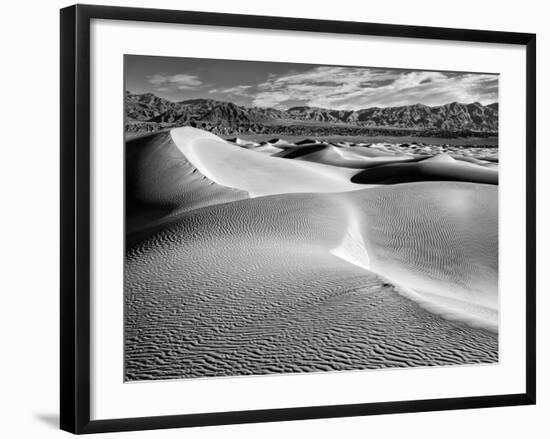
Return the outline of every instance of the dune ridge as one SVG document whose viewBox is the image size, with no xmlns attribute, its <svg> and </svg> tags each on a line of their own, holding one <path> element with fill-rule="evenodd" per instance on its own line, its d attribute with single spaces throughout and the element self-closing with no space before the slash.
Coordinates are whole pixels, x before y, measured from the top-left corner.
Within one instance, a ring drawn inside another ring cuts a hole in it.
<svg viewBox="0 0 550 439">
<path fill-rule="evenodd" d="M 498 185 L 498 169 L 490 167 L 482 166 L 476 163 L 455 159 L 449 155 L 443 153 L 412 163 L 396 163 L 386 164 L 370 169 L 365 170 L 352 177 L 352 181 L 358 183 L 397 183 L 421 181 L 461 181 Z"/>
<path fill-rule="evenodd" d="M 371 266 L 370 259 L 364 239 L 363 234 L 363 227 L 364 218 L 361 218 L 357 211 L 351 203 L 343 203 L 343 212 L 346 212 L 347 224 L 345 228 L 344 237 L 338 246 L 331 249 L 330 253 L 352 264 L 371 271 Z"/>
<path fill-rule="evenodd" d="M 405 294 L 437 313 L 495 331 L 498 329 L 498 223 L 497 189 L 492 185 L 480 185 L 469 183 L 441 182 L 436 184 L 426 182 L 369 189 L 366 194 L 345 194 L 350 212 L 351 225 L 338 255 L 349 261 L 383 276 L 404 291 L 403 285 L 413 290 L 415 294 Z M 350 236 L 357 236 L 357 230 L 362 232 L 361 239 L 353 239 L 354 246 L 350 244 Z M 361 228 L 357 228 L 358 218 L 362 219 Z"/>
<path fill-rule="evenodd" d="M 342 193 L 337 204 L 345 214 L 343 221 L 346 225 L 344 239 L 328 252 L 348 262 L 381 275 L 394 282 L 414 289 L 415 293 L 407 296 L 425 305 L 432 304 L 430 309 L 495 331 L 498 325 L 496 263 L 487 264 L 485 259 L 497 254 L 496 191 L 490 187 L 468 183 L 442 183 L 434 185 L 423 182 L 382 187 L 366 195 Z M 254 197 L 293 192 L 311 192 L 320 186 L 337 197 L 342 186 L 335 184 L 334 167 L 317 162 L 302 168 L 297 160 L 282 161 L 280 157 L 260 156 L 247 147 L 252 143 L 237 139 L 238 143 L 247 144 L 245 149 L 231 144 L 212 134 L 191 128 L 180 128 L 169 131 L 172 141 L 194 169 L 204 173 L 212 180 L 233 189 L 245 190 Z M 406 166 L 422 166 L 428 173 L 443 166 L 443 173 L 449 173 L 448 169 L 470 172 L 472 168 L 492 172 L 467 162 L 460 162 L 444 153 Z M 319 153 L 342 154 L 333 146 L 318 142 L 299 146 L 305 153 L 294 156 L 298 159 Z M 256 170 L 252 177 L 235 168 L 235 164 L 242 168 Z M 347 169 L 347 174 L 337 173 L 337 182 L 344 180 L 354 171 Z M 345 185 L 346 191 L 364 189 L 365 185 Z M 236 153 L 239 158 L 231 162 L 226 159 Z M 441 265 L 441 261 L 454 261 L 450 266 Z M 294 154 L 297 150 L 290 148 L 284 152 Z M 468 253 L 468 247 L 462 241 L 468 242 L 473 251 Z M 469 240 L 473 232 L 477 232 L 474 241 Z M 372 170 L 387 168 L 383 164 Z M 277 139 L 273 139 L 273 143 L 283 143 Z M 399 161 L 403 156 L 395 155 Z"/>
<path fill-rule="evenodd" d="M 312 161 L 318 163 L 323 163 L 329 165 L 360 169 L 365 169 L 385 164 L 406 162 L 416 160 L 413 156 L 402 155 L 393 153 L 381 154 L 376 157 L 370 157 L 357 151 L 353 148 L 345 147 L 336 147 L 332 145 L 327 145 L 315 151 L 302 155 L 297 160 Z"/>
<path fill-rule="evenodd" d="M 204 176 L 177 148 L 168 132 L 139 137 L 126 143 L 126 232 L 132 233 L 149 228 L 172 218 L 183 212 L 192 210 L 210 205 L 229 202 L 249 197 L 245 191 L 219 185 Z"/>
<path fill-rule="evenodd" d="M 170 130 L 171 136 L 180 151 L 206 176 L 211 180 L 225 186 L 247 191 L 253 197 L 286 193 L 313 192 L 338 192 L 363 189 L 362 185 L 353 183 L 349 181 L 356 171 L 352 169 L 322 165 L 322 164 L 287 160 L 256 153 L 252 151 L 229 143 L 212 134 L 188 127 L 183 127 Z"/>
</svg>

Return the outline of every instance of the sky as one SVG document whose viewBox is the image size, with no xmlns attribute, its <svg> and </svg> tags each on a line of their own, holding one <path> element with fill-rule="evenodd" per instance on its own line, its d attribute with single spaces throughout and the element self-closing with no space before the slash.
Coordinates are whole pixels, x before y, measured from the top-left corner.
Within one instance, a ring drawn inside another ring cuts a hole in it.
<svg viewBox="0 0 550 439">
<path fill-rule="evenodd" d="M 478 102 L 485 105 L 498 101 L 498 75 L 460 72 L 408 70 L 373 67 L 361 67 L 211 59 L 125 55 L 125 89 L 133 93 L 153 93 L 158 96 L 174 101 L 198 98 L 210 98 L 246 106 L 271 107 L 282 109 L 303 105 L 342 110 L 355 110 L 365 108 L 410 105 L 419 103 L 432 106 L 454 102 L 467 103 Z"/>
</svg>

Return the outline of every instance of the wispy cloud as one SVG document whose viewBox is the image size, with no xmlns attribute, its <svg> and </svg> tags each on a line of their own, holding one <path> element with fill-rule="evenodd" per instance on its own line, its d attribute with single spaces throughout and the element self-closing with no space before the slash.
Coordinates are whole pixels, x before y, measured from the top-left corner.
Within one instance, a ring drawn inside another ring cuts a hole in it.
<svg viewBox="0 0 550 439">
<path fill-rule="evenodd" d="M 409 71 L 338 67 L 317 67 L 305 72 L 294 72 L 276 77 L 272 76 L 265 82 L 259 84 L 252 103 L 257 106 L 285 108 L 289 103 L 300 101 L 306 105 L 337 109 L 357 109 L 376 106 L 395 106 L 422 103 L 428 105 L 439 105 L 454 101 L 463 102 L 479 101 L 486 104 L 497 100 L 497 75 L 466 74 L 443 72 Z"/>
<path fill-rule="evenodd" d="M 277 74 L 268 71 L 268 67 L 263 67 L 263 74 L 253 75 L 243 74 L 243 83 L 238 83 L 239 75 L 215 77 L 210 73 L 203 73 L 201 77 L 184 70 L 166 73 L 161 72 L 145 77 L 154 90 L 164 96 L 175 99 L 190 96 L 196 97 L 206 93 L 218 99 L 230 101 L 242 104 L 263 107 L 272 107 L 284 109 L 296 105 L 304 105 L 336 109 L 352 110 L 377 106 L 382 107 L 408 105 L 419 103 L 430 105 L 440 105 L 455 101 L 466 103 L 477 101 L 485 104 L 498 101 L 498 76 L 466 73 L 399 70 L 379 68 L 343 67 L 333 66 L 313 66 L 304 70 L 304 66 L 296 67 L 289 64 L 287 72 Z"/>
<path fill-rule="evenodd" d="M 182 90 L 192 90 L 200 87 L 204 84 L 196 75 L 184 74 L 156 74 L 148 77 L 148 82 L 152 84 L 160 91 L 161 88 L 165 90 L 175 89 Z"/>
<path fill-rule="evenodd" d="M 251 96 L 250 89 L 254 86 L 250 85 L 238 85 L 236 86 L 227 88 L 219 90 L 216 90 L 216 92 L 234 95 L 241 96 Z"/>
</svg>

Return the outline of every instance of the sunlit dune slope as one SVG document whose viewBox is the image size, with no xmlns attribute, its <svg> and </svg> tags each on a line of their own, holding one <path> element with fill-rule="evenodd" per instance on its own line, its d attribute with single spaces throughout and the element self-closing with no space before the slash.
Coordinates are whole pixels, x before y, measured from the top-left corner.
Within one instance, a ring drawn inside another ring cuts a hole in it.
<svg viewBox="0 0 550 439">
<path fill-rule="evenodd" d="M 238 138 L 231 138 L 226 140 L 229 142 L 235 144 L 242 147 L 246 149 L 252 149 L 260 145 L 258 144 L 260 143 L 245 140 L 237 137 Z"/>
<path fill-rule="evenodd" d="M 269 155 L 274 155 L 282 151 L 282 149 L 271 145 L 267 143 L 266 144 L 260 145 L 254 148 L 253 147 L 253 151 L 266 154 Z"/>
<path fill-rule="evenodd" d="M 214 135 L 200 130 L 188 127 L 183 127 L 170 130 L 171 136 L 180 151 L 198 168 L 200 172 L 211 180 L 225 186 L 247 191 L 252 197 L 284 193 L 313 192 L 338 192 L 362 189 L 362 186 L 349 181 L 357 170 L 300 161 L 293 161 L 261 154 L 251 150 L 245 149 L 225 141 Z"/>
<path fill-rule="evenodd" d="M 403 158 L 412 157 L 412 154 L 404 154 L 379 148 L 374 147 L 370 147 L 359 145 L 354 146 L 348 146 L 347 149 L 351 150 L 353 153 L 371 158 L 388 157 L 396 157 Z"/>
<path fill-rule="evenodd" d="M 337 166 L 360 169 L 365 169 L 389 163 L 406 162 L 416 160 L 411 156 L 392 154 L 381 154 L 376 156 L 370 157 L 357 151 L 353 148 L 336 147 L 330 144 L 324 146 L 315 151 L 305 154 L 299 156 L 297 159 L 330 165 Z M 378 152 L 380 151 L 372 150 Z"/>
<path fill-rule="evenodd" d="M 369 269 L 386 277 L 415 292 L 409 297 L 422 302 L 434 311 L 475 324 L 496 330 L 498 325 L 498 188 L 493 185 L 452 182 L 429 182 L 386 186 L 344 195 L 349 201 L 349 209 L 362 219 L 363 240 L 369 256 Z"/>
<path fill-rule="evenodd" d="M 494 308 L 493 297 L 485 292 L 485 283 L 496 276 L 495 236 L 489 230 L 494 224 L 495 209 L 473 211 L 488 200 L 492 186 L 458 183 L 423 183 L 340 193 L 275 195 L 214 205 L 182 214 L 177 221 L 128 251 L 125 266 L 127 380 L 147 379 L 416 366 L 494 362 L 498 355 L 496 334 L 430 313 L 392 288 L 392 280 L 405 281 L 430 293 L 445 289 L 459 302 L 471 301 L 467 309 L 451 309 L 454 316 L 466 311 L 472 319 L 471 308 Z M 381 266 L 385 279 L 376 275 Z"/>
</svg>

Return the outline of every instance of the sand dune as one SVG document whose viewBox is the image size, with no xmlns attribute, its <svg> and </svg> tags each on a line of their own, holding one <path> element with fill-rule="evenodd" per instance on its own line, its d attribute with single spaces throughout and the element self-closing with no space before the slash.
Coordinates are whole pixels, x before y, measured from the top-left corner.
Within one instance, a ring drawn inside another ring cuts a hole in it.
<svg viewBox="0 0 550 439">
<path fill-rule="evenodd" d="M 478 158 L 483 161 L 488 161 L 493 163 L 497 163 L 497 165 L 499 161 L 498 157 L 490 156 L 483 156 Z"/>
<path fill-rule="evenodd" d="M 330 145 L 325 145 L 316 151 L 301 155 L 297 158 L 300 160 L 310 161 L 329 165 L 360 169 L 365 169 L 389 163 L 404 162 L 415 160 L 413 156 L 409 156 L 390 154 L 381 154 L 374 157 L 370 157 L 355 150 L 355 148 L 347 148 L 337 147 Z"/>
<path fill-rule="evenodd" d="M 351 147 L 341 144 L 339 145 L 305 139 L 307 140 L 296 142 L 293 146 L 289 144 L 282 148 L 277 148 L 271 145 L 252 148 L 247 148 L 259 152 L 265 152 L 274 157 L 302 160 L 310 162 L 351 169 L 365 169 L 383 164 L 418 160 L 413 156 L 363 147 Z"/>
<path fill-rule="evenodd" d="M 308 138 L 295 142 L 295 145 L 299 145 L 298 146 L 302 145 L 306 145 L 320 143 L 320 141 L 316 139 L 306 139 Z"/>
<path fill-rule="evenodd" d="M 246 140 L 236 137 L 238 138 L 235 138 L 227 139 L 227 141 L 247 149 L 251 149 L 256 147 L 260 145 L 259 143 Z"/>
<path fill-rule="evenodd" d="M 282 139 L 276 138 L 274 138 L 269 140 L 266 142 L 274 146 L 282 147 L 293 146 L 293 145 L 289 143 L 289 142 Z"/>
<path fill-rule="evenodd" d="M 282 151 L 284 151 L 280 148 L 276 147 L 269 144 L 265 144 L 254 148 L 253 151 L 266 154 L 269 155 L 274 155 Z"/>
<path fill-rule="evenodd" d="M 281 152 L 277 153 L 276 156 L 277 157 L 292 159 L 301 157 L 304 155 L 323 150 L 325 148 L 329 146 L 327 143 L 319 142 L 315 143 L 301 144 L 303 145 L 289 147 L 281 150 Z"/>
<path fill-rule="evenodd" d="M 274 155 L 284 150 L 283 149 L 275 146 L 268 142 L 253 142 L 238 138 L 229 138 L 231 139 L 226 139 L 226 141 L 233 144 L 245 149 L 252 150 L 256 152 L 260 152 L 269 155 Z"/>
<path fill-rule="evenodd" d="M 337 192 L 362 189 L 362 186 L 349 181 L 357 170 L 300 161 L 292 161 L 277 157 L 272 157 L 241 148 L 224 141 L 215 135 L 196 129 L 187 127 L 170 130 L 170 134 L 180 151 L 198 168 L 200 172 L 211 180 L 225 186 L 247 191 L 252 197 L 286 193 L 311 192 Z"/>
<path fill-rule="evenodd" d="M 493 185 L 482 185 L 469 183 L 439 182 L 435 183 L 418 183 L 380 187 L 367 191 L 367 196 L 360 193 L 346 195 L 358 218 L 363 218 L 361 228 L 369 259 L 369 269 L 413 290 L 418 296 L 410 296 L 437 312 L 497 331 L 498 325 L 498 201 L 497 188 Z"/>
<path fill-rule="evenodd" d="M 244 191 L 218 185 L 199 172 L 176 147 L 169 132 L 162 132 L 137 138 L 126 143 L 126 229 L 128 234 L 154 225 L 167 217 L 183 212 L 215 204 L 224 203 L 248 197 L 248 194 Z"/>
<path fill-rule="evenodd" d="M 453 219 L 453 206 L 437 207 L 438 197 L 451 198 L 462 194 L 467 209 L 474 209 L 478 185 L 457 184 L 424 183 L 404 193 L 398 186 L 334 194 L 288 194 L 250 199 L 212 206 L 186 213 L 174 224 L 128 251 L 126 262 L 126 376 L 128 380 L 290 372 L 493 362 L 498 356 L 497 337 L 493 333 L 444 318 L 423 309 L 374 272 L 388 262 L 391 273 L 383 272 L 388 278 L 411 281 L 431 292 L 449 284 L 462 300 L 479 292 L 475 283 L 493 275 L 490 270 L 495 264 L 488 250 L 471 260 L 479 246 L 480 233 L 472 232 Z M 451 259 L 440 267 L 430 259 L 436 256 L 431 250 Z M 441 243 L 429 241 L 434 230 L 442 239 Z M 450 249 L 450 242 L 458 244 L 456 256 Z M 469 275 L 472 264 L 483 266 Z"/>
<path fill-rule="evenodd" d="M 494 168 L 482 166 L 468 162 L 456 160 L 446 154 L 441 154 L 436 156 L 412 163 L 393 163 L 380 166 L 360 172 L 352 178 L 352 182 L 373 184 L 380 183 L 397 183 L 421 181 L 460 181 L 473 182 L 498 185 L 498 170 Z"/>
<path fill-rule="evenodd" d="M 196 129 L 181 128 L 127 142 L 127 252 L 125 262 L 125 378 L 132 380 L 235 375 L 496 362 L 498 358 L 498 325 L 497 258 L 498 254 L 497 185 L 460 182 L 423 182 L 374 187 L 350 182 L 357 169 L 303 160 L 307 155 L 291 159 L 271 156 L 258 148 L 276 148 L 266 144 L 247 149 Z M 443 155 L 413 163 L 384 164 L 357 174 L 364 175 L 387 167 L 412 166 L 420 169 L 427 180 L 442 173 L 478 178 L 491 169 Z M 340 160 L 378 160 L 354 149 L 316 143 L 308 153 L 332 158 L 341 151 L 346 157 Z M 398 153 L 382 149 L 383 158 Z"/>
<path fill-rule="evenodd" d="M 392 157 L 397 157 L 402 158 L 413 157 L 412 154 L 404 154 L 397 152 L 383 149 L 375 148 L 359 145 L 347 147 L 356 154 L 371 158 L 376 158 L 383 157 L 387 158 Z"/>
<path fill-rule="evenodd" d="M 381 151 L 385 153 L 389 153 L 390 154 L 394 152 L 393 148 L 392 150 L 392 145 L 390 145 L 382 143 L 372 143 L 374 144 L 370 144 L 369 147 L 371 149 L 375 149 Z"/>
</svg>

